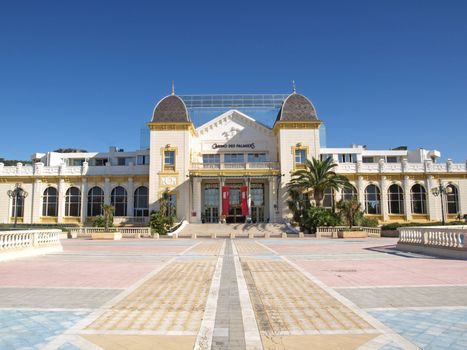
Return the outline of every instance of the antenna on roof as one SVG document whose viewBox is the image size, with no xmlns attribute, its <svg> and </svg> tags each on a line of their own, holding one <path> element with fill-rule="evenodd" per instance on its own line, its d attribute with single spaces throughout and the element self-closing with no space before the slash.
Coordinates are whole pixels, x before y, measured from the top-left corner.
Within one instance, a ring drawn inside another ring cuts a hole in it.
<svg viewBox="0 0 467 350">
<path fill-rule="evenodd" d="M 296 89 L 295 80 L 292 81 L 293 89 L 293 93 L 296 93 Z"/>
<path fill-rule="evenodd" d="M 172 79 L 172 86 L 171 95 L 175 95 L 175 94 L 174 79 L 173 81 Z"/>
</svg>

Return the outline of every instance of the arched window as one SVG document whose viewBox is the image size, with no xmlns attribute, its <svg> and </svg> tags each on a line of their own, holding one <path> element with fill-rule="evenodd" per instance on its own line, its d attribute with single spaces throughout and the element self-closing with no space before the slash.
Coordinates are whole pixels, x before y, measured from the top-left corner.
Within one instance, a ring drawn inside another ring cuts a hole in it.
<svg viewBox="0 0 467 350">
<path fill-rule="evenodd" d="M 332 209 L 334 206 L 334 194 L 332 188 L 326 188 L 324 192 L 324 198 L 323 196 L 322 206 L 325 208 Z"/>
<path fill-rule="evenodd" d="M 16 213 L 16 217 L 23 217 L 24 215 L 24 199 L 26 199 L 22 196 L 13 196 L 11 204 L 12 204 L 11 209 L 11 216 L 14 217 L 15 217 L 15 211 Z M 22 187 L 17 189 L 23 191 Z"/>
<path fill-rule="evenodd" d="M 342 190 L 342 198 L 344 201 L 348 201 L 354 199 L 356 200 L 357 198 L 357 192 L 354 186 L 350 186 L 352 187 L 344 187 Z"/>
<path fill-rule="evenodd" d="M 111 205 L 115 208 L 115 212 L 114 215 L 117 216 L 126 216 L 127 214 L 127 192 L 123 187 L 119 186 L 117 186 L 112 190 L 111 195 Z"/>
<path fill-rule="evenodd" d="M 56 189 L 52 187 L 48 187 L 43 193 L 43 205 L 42 216 L 49 216 L 53 217 L 57 216 L 58 210 L 58 193 Z"/>
<path fill-rule="evenodd" d="M 88 192 L 87 209 L 87 216 L 90 217 L 101 215 L 103 215 L 103 210 L 102 206 L 104 203 L 104 191 L 99 187 L 96 186 L 91 188 Z"/>
<path fill-rule="evenodd" d="M 420 184 L 416 184 L 412 186 L 411 191 L 411 201 L 412 213 L 417 214 L 425 214 L 427 213 L 426 202 L 426 192 L 425 188 L 421 185 Z"/>
<path fill-rule="evenodd" d="M 449 193 L 446 193 L 447 213 L 450 214 L 458 214 L 459 212 L 458 191 L 456 187 L 452 185 L 449 185 L 445 188 L 449 188 L 451 189 Z"/>
<path fill-rule="evenodd" d="M 404 212 L 404 194 L 402 189 L 399 185 L 395 184 L 394 184 L 389 187 L 388 192 L 388 201 L 389 213 L 392 214 L 403 214 Z"/>
<path fill-rule="evenodd" d="M 71 187 L 66 191 L 65 202 L 65 216 L 69 216 L 78 217 L 81 215 L 81 193 L 79 189 L 75 187 Z"/>
<path fill-rule="evenodd" d="M 366 187 L 365 192 L 365 212 L 368 214 L 380 214 L 381 212 L 380 199 L 380 192 L 379 188 L 375 185 L 371 184 Z"/>
<path fill-rule="evenodd" d="M 134 216 L 137 217 L 143 217 L 148 216 L 148 188 L 144 186 L 140 186 L 135 190 L 134 195 Z"/>
</svg>

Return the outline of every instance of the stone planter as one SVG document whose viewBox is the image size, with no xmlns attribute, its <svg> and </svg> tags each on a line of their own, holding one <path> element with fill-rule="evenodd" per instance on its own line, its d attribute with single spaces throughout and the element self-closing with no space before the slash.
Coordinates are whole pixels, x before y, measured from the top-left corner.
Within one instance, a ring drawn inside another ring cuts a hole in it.
<svg viewBox="0 0 467 350">
<path fill-rule="evenodd" d="M 339 230 L 337 233 L 337 237 L 340 238 L 366 238 L 368 237 L 368 233 L 365 231 L 360 231 L 362 230 L 357 231 L 345 230 Z"/>
<path fill-rule="evenodd" d="M 119 240 L 123 237 L 122 236 L 121 232 L 117 231 L 112 231 L 114 232 L 94 232 L 91 234 L 91 238 L 94 240 Z"/>
</svg>

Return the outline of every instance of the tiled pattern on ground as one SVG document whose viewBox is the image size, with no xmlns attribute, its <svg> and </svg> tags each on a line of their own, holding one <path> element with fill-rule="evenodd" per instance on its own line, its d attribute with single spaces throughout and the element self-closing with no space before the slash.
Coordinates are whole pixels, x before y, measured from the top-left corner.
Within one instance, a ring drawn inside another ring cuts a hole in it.
<svg viewBox="0 0 467 350">
<path fill-rule="evenodd" d="M 351 331 L 364 333 L 373 328 L 368 323 L 334 298 L 325 291 L 287 263 L 283 261 L 272 261 L 256 260 L 252 258 L 243 258 L 243 267 L 260 330 L 271 335 L 277 335 L 317 333 L 324 331 Z"/>
<path fill-rule="evenodd" d="M 427 309 L 423 310 L 401 310 L 371 311 L 370 314 L 423 349 L 438 349 L 463 350 L 467 349 L 467 309 L 453 310 Z"/>
<path fill-rule="evenodd" d="M 196 333 L 199 329 L 216 261 L 213 257 L 203 260 L 182 262 L 178 261 L 171 264 L 144 283 L 129 295 L 115 305 L 90 325 L 87 329 L 100 330 L 166 331 L 179 331 Z"/>
<path fill-rule="evenodd" d="M 260 245 L 251 242 L 251 241 L 244 239 L 239 239 L 235 241 L 235 242 L 238 252 L 239 255 L 261 255 L 265 254 L 267 255 L 271 255 L 271 252 Z"/>
<path fill-rule="evenodd" d="M 220 240 L 204 240 L 201 244 L 197 245 L 188 251 L 185 255 L 189 256 L 190 255 L 218 255 L 222 246 L 223 240 L 218 239 Z"/>
<path fill-rule="evenodd" d="M 97 308 L 121 292 L 121 289 L 82 289 L 60 288 L 18 288 L 0 288 L 0 307 L 17 308 L 33 308 L 48 309 L 63 308 L 68 309 L 91 308 Z"/>
<path fill-rule="evenodd" d="M 0 349 L 9 350 L 7 349 L 41 348 L 53 337 L 60 334 L 67 329 L 71 327 L 88 314 L 88 312 L 76 311 L 47 311 L 25 310 L 0 310 Z"/>
<path fill-rule="evenodd" d="M 399 307 L 428 307 L 451 306 L 467 306 L 467 286 L 437 286 L 435 287 L 427 287 L 373 288 L 351 288 L 347 289 L 343 288 L 338 289 L 338 292 L 353 302 L 358 306 L 362 308 L 376 308 Z"/>
</svg>

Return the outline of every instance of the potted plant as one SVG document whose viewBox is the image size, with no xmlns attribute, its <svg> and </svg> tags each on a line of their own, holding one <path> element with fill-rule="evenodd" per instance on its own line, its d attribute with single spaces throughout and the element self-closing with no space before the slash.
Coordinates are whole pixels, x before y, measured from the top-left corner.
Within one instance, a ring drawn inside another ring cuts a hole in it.
<svg viewBox="0 0 467 350">
<path fill-rule="evenodd" d="M 361 203 L 354 199 L 349 200 L 342 200 L 337 203 L 337 207 L 340 214 L 350 227 L 338 230 L 337 235 L 338 238 L 367 238 L 368 236 L 367 232 L 363 230 L 359 227 L 356 228 L 353 226 L 357 215 L 361 212 Z"/>
<path fill-rule="evenodd" d="M 119 240 L 122 238 L 122 234 L 113 227 L 113 215 L 115 210 L 113 206 L 108 204 L 103 204 L 102 208 L 105 215 L 97 217 L 95 221 L 95 225 L 99 227 L 104 227 L 105 229 L 104 231 L 98 230 L 94 230 L 96 231 L 91 233 L 92 240 Z"/>
</svg>

